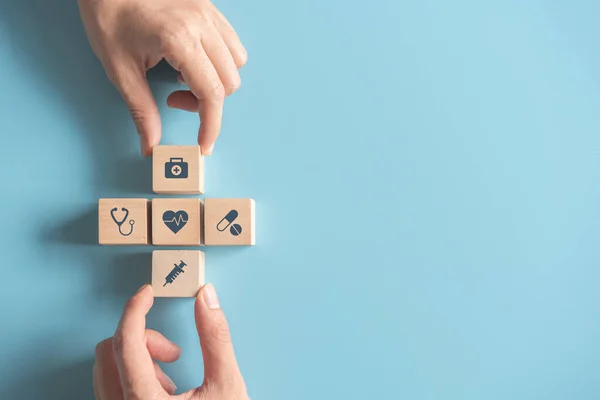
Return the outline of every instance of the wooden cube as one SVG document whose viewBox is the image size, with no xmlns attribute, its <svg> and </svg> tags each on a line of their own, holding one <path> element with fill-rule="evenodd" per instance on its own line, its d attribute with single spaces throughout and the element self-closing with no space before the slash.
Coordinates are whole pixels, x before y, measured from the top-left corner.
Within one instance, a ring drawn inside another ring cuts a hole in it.
<svg viewBox="0 0 600 400">
<path fill-rule="evenodd" d="M 255 245 L 255 211 L 254 200 L 250 199 L 225 199 L 207 198 L 204 202 L 204 243 L 207 245 L 222 245 L 226 246 L 239 245 Z"/>
<path fill-rule="evenodd" d="M 201 233 L 202 222 L 201 211 L 202 204 L 200 199 L 196 198 L 187 198 L 183 199 L 152 199 L 152 244 L 157 245 L 196 246 L 200 246 L 202 242 Z"/>
<path fill-rule="evenodd" d="M 125 198 L 121 199 L 100 199 L 98 207 L 99 231 L 99 243 L 103 245 L 145 245 L 150 243 L 150 226 L 149 213 L 150 205 L 147 199 Z"/>
<path fill-rule="evenodd" d="M 152 282 L 153 292 L 155 297 L 194 297 L 197 293 L 204 283 L 205 263 L 204 253 L 200 251 L 191 251 L 187 250 L 177 251 L 155 250 L 152 256 Z"/>
<path fill-rule="evenodd" d="M 155 146 L 153 150 L 153 190 L 155 193 L 176 194 L 202 194 L 204 190 L 204 163 L 199 146 Z"/>
</svg>

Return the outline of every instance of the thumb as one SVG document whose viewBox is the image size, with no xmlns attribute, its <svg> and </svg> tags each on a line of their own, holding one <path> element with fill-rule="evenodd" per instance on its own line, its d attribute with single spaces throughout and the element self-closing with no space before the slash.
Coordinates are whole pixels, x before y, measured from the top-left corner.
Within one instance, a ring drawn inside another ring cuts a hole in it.
<svg viewBox="0 0 600 400">
<path fill-rule="evenodd" d="M 146 316 L 152 307 L 154 299 L 151 286 L 145 284 L 125 305 L 122 316 L 113 339 L 113 349 L 124 393 L 126 398 L 153 398 L 161 389 L 160 383 L 157 379 L 152 359 L 148 347 L 145 327 L 146 323 Z"/>
<path fill-rule="evenodd" d="M 114 81 L 115 85 L 126 103 L 139 135 L 142 154 L 148 157 L 152 152 L 152 148 L 160 142 L 161 132 L 161 121 L 157 105 L 147 80 L 143 69 L 136 67 L 121 70 Z"/>
<path fill-rule="evenodd" d="M 202 287 L 197 296 L 195 306 L 195 318 L 204 360 L 205 382 L 219 386 L 226 385 L 230 387 L 235 386 L 243 386 L 243 379 L 239 370 L 230 336 L 229 328 L 224 314 L 220 307 L 219 301 L 215 290 L 213 284 L 209 284 Z"/>
</svg>

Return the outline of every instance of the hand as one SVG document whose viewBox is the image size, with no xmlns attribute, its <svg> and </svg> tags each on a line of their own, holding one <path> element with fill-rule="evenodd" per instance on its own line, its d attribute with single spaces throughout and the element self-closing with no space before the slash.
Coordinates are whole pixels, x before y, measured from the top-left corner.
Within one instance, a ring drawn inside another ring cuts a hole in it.
<svg viewBox="0 0 600 400">
<path fill-rule="evenodd" d="M 171 107 L 199 113 L 201 124 L 198 135 L 198 142 L 204 155 L 211 154 L 221 127 L 224 97 L 235 91 L 241 85 L 238 71 L 246 62 L 247 54 L 236 33 L 227 20 L 209 0 L 78 0 L 80 12 L 88 38 L 95 53 L 101 61 L 109 79 L 117 88 L 126 102 L 139 134 L 143 155 L 150 155 L 153 147 L 160 142 L 161 132 L 160 114 L 146 78 L 146 72 L 164 59 L 179 72 L 179 80 L 189 86 L 190 91 L 175 91 L 167 98 L 167 104 Z"/>
<path fill-rule="evenodd" d="M 93 369 L 94 391 L 97 400 L 165 400 L 169 399 L 236 400 L 248 400 L 245 384 L 238 367 L 230 337 L 228 326 L 213 286 L 207 284 L 198 293 L 195 305 L 195 318 L 204 360 L 205 377 L 203 385 L 180 396 L 174 396 L 176 388 L 172 381 L 160 368 L 154 360 L 165 362 L 173 362 L 179 358 L 180 349 L 158 332 L 145 328 L 145 317 L 153 305 L 152 289 L 150 285 L 145 285 L 126 303 L 121 320 L 114 336 L 99 343 L 96 348 L 96 361 Z"/>
</svg>

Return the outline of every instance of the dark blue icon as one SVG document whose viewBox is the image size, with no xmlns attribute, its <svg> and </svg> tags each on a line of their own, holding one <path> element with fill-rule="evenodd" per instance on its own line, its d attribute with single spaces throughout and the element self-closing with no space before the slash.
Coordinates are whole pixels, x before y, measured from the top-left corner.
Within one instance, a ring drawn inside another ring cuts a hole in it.
<svg viewBox="0 0 600 400">
<path fill-rule="evenodd" d="M 185 226 L 188 221 L 188 214 L 184 211 L 181 210 L 176 212 L 170 210 L 163 213 L 163 221 L 168 228 L 174 233 L 176 234 Z"/>
<path fill-rule="evenodd" d="M 218 231 L 222 232 L 226 230 L 237 218 L 239 214 L 237 210 L 230 210 L 219 222 L 216 227 Z M 230 229 L 230 233 L 235 236 L 238 236 L 242 231 L 242 227 L 238 224 L 233 224 Z"/>
<path fill-rule="evenodd" d="M 166 277 L 165 279 L 166 281 L 163 287 L 167 284 L 171 284 L 180 274 L 184 272 L 183 268 L 188 265 L 182 260 L 180 260 L 180 265 L 174 264 L 174 268 L 171 271 Z"/>
<path fill-rule="evenodd" d="M 119 210 L 116 206 L 115 208 L 111 209 L 110 213 L 113 220 L 118 227 L 119 233 L 123 236 L 128 236 L 132 234 L 134 227 L 135 221 L 132 219 L 129 221 L 130 229 L 128 233 L 124 233 L 122 230 L 122 226 L 125 222 L 127 219 L 129 214 L 129 210 L 125 207 L 121 208 L 122 212 L 126 213 L 120 221 L 115 217 L 115 212 Z"/>
<path fill-rule="evenodd" d="M 237 210 L 230 210 L 222 219 L 217 225 L 217 230 L 221 232 L 225 231 L 238 216 L 239 215 Z"/>
<path fill-rule="evenodd" d="M 237 236 L 241 234 L 242 232 L 242 227 L 238 224 L 233 224 L 230 228 L 230 232 L 233 236 Z"/>
<path fill-rule="evenodd" d="M 170 161 L 165 163 L 165 178 L 174 179 L 184 179 L 188 178 L 188 163 L 183 160 L 183 158 L 170 158 Z"/>
</svg>

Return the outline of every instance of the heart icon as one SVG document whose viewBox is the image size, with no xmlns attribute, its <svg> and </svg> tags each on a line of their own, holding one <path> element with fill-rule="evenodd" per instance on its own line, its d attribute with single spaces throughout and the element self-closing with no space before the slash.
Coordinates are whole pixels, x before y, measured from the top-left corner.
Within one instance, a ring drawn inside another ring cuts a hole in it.
<svg viewBox="0 0 600 400">
<path fill-rule="evenodd" d="M 169 210 L 163 214 L 163 221 L 168 228 L 174 233 L 177 234 L 186 224 L 188 220 L 188 214 L 184 211 L 181 210 L 176 212 Z"/>
</svg>

